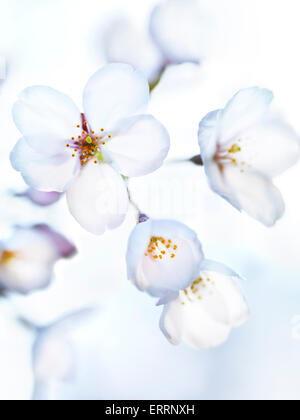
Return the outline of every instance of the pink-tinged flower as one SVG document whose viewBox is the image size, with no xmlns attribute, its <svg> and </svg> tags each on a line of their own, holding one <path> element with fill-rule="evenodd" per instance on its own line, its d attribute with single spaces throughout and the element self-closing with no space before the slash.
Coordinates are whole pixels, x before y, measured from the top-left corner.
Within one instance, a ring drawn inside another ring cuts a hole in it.
<svg viewBox="0 0 300 420">
<path fill-rule="evenodd" d="M 114 229 L 122 223 L 126 215 L 129 201 L 126 185 L 122 176 L 130 177 L 147 175 L 159 168 L 168 154 L 170 142 L 166 129 L 153 116 L 141 114 L 149 99 L 149 85 L 143 74 L 124 64 L 111 64 L 104 67 L 91 77 L 84 90 L 83 99 L 83 115 L 69 97 L 51 88 L 38 86 L 29 88 L 22 92 L 13 109 L 13 115 L 15 123 L 23 135 L 22 139 L 18 142 L 11 154 L 11 161 L 14 168 L 21 173 L 25 181 L 30 187 L 43 191 L 67 192 L 67 201 L 71 213 L 83 228 L 94 234 L 102 234 L 107 229 Z"/>
<path fill-rule="evenodd" d="M 249 316 L 249 310 L 241 291 L 239 284 L 240 277 L 230 269 L 223 265 L 212 261 L 205 260 L 202 265 L 197 277 L 186 289 L 180 291 L 176 299 L 172 300 L 165 305 L 160 322 L 161 330 L 170 342 L 175 345 L 183 342 L 196 349 L 207 349 L 221 345 L 227 340 L 233 328 L 239 327 L 247 321 Z"/>
<path fill-rule="evenodd" d="M 47 192 L 39 191 L 35 189 L 31 188 L 28 188 L 27 190 L 21 193 L 17 193 L 16 196 L 18 197 L 22 197 L 26 198 L 36 205 L 38 206 L 45 207 L 50 206 L 56 203 L 61 199 L 62 193 L 54 192 Z"/>
<path fill-rule="evenodd" d="M 272 226 L 284 214 L 284 203 L 280 193 L 273 183 L 272 178 L 280 174 L 296 163 L 299 159 L 300 154 L 299 137 L 292 128 L 277 118 L 273 118 L 270 114 L 270 106 L 273 100 L 273 93 L 266 89 L 250 88 L 239 91 L 227 104 L 224 109 L 211 112 L 200 122 L 199 131 L 199 142 L 202 158 L 210 185 L 213 190 L 239 210 L 245 212 L 267 226 Z"/>
<path fill-rule="evenodd" d="M 76 254 L 76 247 L 63 236 L 46 225 L 36 225 L 32 227 L 16 227 L 12 236 L 8 239 L 0 243 L 0 287 L 8 291 L 25 294 L 47 287 L 51 280 L 55 263 L 62 258 L 69 258 Z"/>
<path fill-rule="evenodd" d="M 182 341 L 198 349 L 204 349 L 220 345 L 227 340 L 232 328 L 240 326 L 248 319 L 249 311 L 238 284 L 239 276 L 224 265 L 205 259 L 200 242 L 195 232 L 179 222 L 168 220 L 149 220 L 141 221 L 134 229 L 129 240 L 127 254 L 127 267 L 129 280 L 133 282 L 138 289 L 160 299 L 157 305 L 164 305 L 164 309 L 161 319 L 161 329 L 172 344 L 178 344 Z"/>
</svg>

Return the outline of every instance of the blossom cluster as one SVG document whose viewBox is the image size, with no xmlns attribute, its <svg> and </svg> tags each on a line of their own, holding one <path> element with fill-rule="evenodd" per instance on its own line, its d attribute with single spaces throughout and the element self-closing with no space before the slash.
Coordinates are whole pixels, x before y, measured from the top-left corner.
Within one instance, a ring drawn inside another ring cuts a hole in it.
<svg viewBox="0 0 300 420">
<path fill-rule="evenodd" d="M 108 231 L 119 228 L 125 220 L 130 205 L 134 205 L 129 187 L 129 178 L 147 176 L 162 167 L 167 158 L 172 142 L 167 127 L 155 117 L 147 112 L 152 90 L 158 83 L 167 66 L 190 62 L 200 65 L 207 54 L 202 41 L 203 31 L 198 22 L 203 18 L 195 0 L 167 0 L 154 9 L 150 17 L 148 30 L 141 35 L 125 20 L 106 30 L 104 40 L 107 63 L 91 76 L 83 90 L 82 109 L 67 95 L 47 86 L 30 86 L 20 93 L 12 109 L 12 118 L 21 135 L 10 154 L 11 165 L 21 175 L 27 186 L 27 191 L 15 194 L 43 207 L 65 199 L 70 213 L 84 230 L 99 237 Z M 135 204 L 138 216 L 128 241 L 126 259 L 128 280 L 139 290 L 157 300 L 157 306 L 161 307 L 160 329 L 169 342 L 175 345 L 183 342 L 196 349 L 208 349 L 223 344 L 234 328 L 242 326 L 248 319 L 250 311 L 242 290 L 243 278 L 232 269 L 221 263 L 206 258 L 198 235 L 194 230 L 177 220 L 157 219 L 142 213 Z M 258 87 L 241 88 L 227 103 L 205 115 L 199 115 L 198 136 L 199 154 L 186 161 L 198 164 L 199 172 L 204 169 L 210 189 L 237 210 L 245 213 L 267 227 L 272 227 L 283 216 L 285 208 L 283 197 L 274 182 L 275 178 L 298 162 L 300 155 L 300 138 L 293 128 L 274 113 L 272 107 L 274 96 L 270 90 Z M 51 281 L 56 263 L 63 258 L 72 258 L 77 252 L 76 246 L 62 234 L 45 224 L 35 224 L 31 226 L 15 226 L 10 237 L 0 242 L 0 287 L 1 297 L 16 293 L 24 295 L 47 287 Z M 47 379 L 44 371 L 45 361 L 44 338 L 50 336 L 54 351 L 65 355 L 65 362 L 50 369 L 55 377 L 65 379 L 71 370 L 72 350 L 64 341 L 64 318 L 53 325 L 39 330 L 35 347 L 35 375 L 42 381 Z M 59 335 L 51 335 L 59 329 Z"/>
</svg>

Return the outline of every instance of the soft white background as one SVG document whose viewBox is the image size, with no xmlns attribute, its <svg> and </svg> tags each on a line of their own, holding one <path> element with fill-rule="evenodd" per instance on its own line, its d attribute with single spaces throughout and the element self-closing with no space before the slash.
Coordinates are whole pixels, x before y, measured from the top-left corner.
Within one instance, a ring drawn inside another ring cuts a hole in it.
<svg viewBox="0 0 300 420">
<path fill-rule="evenodd" d="M 104 1 L 94 0 L 0 0 L 0 55 L 7 59 L 7 78 L 0 88 L 0 235 L 8 235 L 11 224 L 41 221 L 50 223 L 74 240 L 80 252 L 74 260 L 58 264 L 53 285 L 49 289 L 26 298 L 14 298 L 0 306 L 0 399 L 29 399 L 32 393 L 31 350 L 33 336 L 13 320 L 14 314 L 20 312 L 29 319 L 40 324 L 47 323 L 71 309 L 88 304 L 99 304 L 99 314 L 73 331 L 77 367 L 73 382 L 49 386 L 48 398 L 61 399 L 261 399 L 300 398 L 300 329 L 297 317 L 300 313 L 300 209 L 299 190 L 300 164 L 276 180 L 286 201 L 286 215 L 271 231 L 236 211 L 210 191 L 202 169 L 184 164 L 168 165 L 151 175 L 131 182 L 132 194 L 141 207 L 151 216 L 177 218 L 197 230 L 208 257 L 217 259 L 231 266 L 245 277 L 244 288 L 252 313 L 249 323 L 235 332 L 224 346 L 210 352 L 197 352 L 184 346 L 172 347 L 160 332 L 158 324 L 161 309 L 156 307 L 151 299 L 135 290 L 126 280 L 125 254 L 127 238 L 134 225 L 134 212 L 130 213 L 122 228 L 98 238 L 85 233 L 68 214 L 64 200 L 49 209 L 37 209 L 28 203 L 12 198 L 7 190 L 24 188 L 22 180 L 10 167 L 8 156 L 19 135 L 11 120 L 11 107 L 19 91 L 30 85 L 45 84 L 70 94 L 80 106 L 82 90 L 87 80 L 104 62 L 101 45 L 101 34 L 107 22 L 121 11 L 128 14 L 138 26 L 146 25 L 148 13 L 156 2 L 151 0 Z M 213 55 L 200 69 L 191 65 L 171 69 L 153 95 L 150 110 L 168 127 L 172 142 L 170 160 L 197 154 L 197 127 L 200 120 L 207 112 L 223 106 L 229 97 L 238 89 L 255 85 L 272 89 L 275 94 L 274 108 L 300 132 L 299 0 L 210 0 L 200 2 L 213 13 L 220 24 L 215 34 L 216 48 Z"/>
</svg>

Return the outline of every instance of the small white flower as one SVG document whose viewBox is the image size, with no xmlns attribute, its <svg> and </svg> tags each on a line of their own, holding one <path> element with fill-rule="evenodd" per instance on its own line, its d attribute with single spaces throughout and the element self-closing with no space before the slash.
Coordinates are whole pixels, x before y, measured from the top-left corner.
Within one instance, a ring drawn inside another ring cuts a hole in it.
<svg viewBox="0 0 300 420">
<path fill-rule="evenodd" d="M 37 225 L 29 228 L 17 227 L 11 237 L 7 240 L 0 243 L 0 287 L 9 291 L 25 294 L 47 287 L 51 280 L 54 266 L 57 261 L 62 258 L 68 258 L 72 256 L 76 253 L 76 248 L 64 237 L 51 229 L 45 225 Z"/>
<path fill-rule="evenodd" d="M 182 341 L 198 349 L 204 349 L 220 345 L 227 339 L 232 328 L 242 325 L 248 318 L 249 314 L 248 307 L 237 284 L 239 276 L 224 265 L 205 259 L 200 243 L 195 232 L 179 222 L 168 220 L 156 220 L 151 219 L 138 224 L 133 231 L 129 240 L 127 254 L 127 261 L 128 277 L 136 286 L 139 290 L 148 292 L 151 296 L 160 298 L 158 305 L 165 305 L 161 320 L 161 329 L 172 344 L 178 344 Z"/>
<path fill-rule="evenodd" d="M 164 297 L 171 292 L 176 292 L 187 287 L 195 278 L 198 274 L 203 258 L 203 254 L 201 246 L 196 234 L 186 226 L 176 221 L 168 220 L 158 220 L 150 219 L 145 222 L 140 223 L 135 227 L 129 239 L 127 253 L 127 261 L 128 277 L 139 289 L 157 297 Z"/>
<path fill-rule="evenodd" d="M 296 163 L 300 155 L 299 138 L 295 133 L 292 128 L 280 120 L 271 117 L 269 109 L 274 96 L 270 90 L 256 88 L 249 88 L 238 92 L 227 104 L 224 109 L 211 112 L 200 122 L 199 133 L 199 143 L 202 157 L 209 182 L 212 189 L 239 210 L 243 210 L 251 216 L 267 226 L 272 226 L 284 214 L 284 204 L 281 194 L 272 182 L 272 178 L 278 175 Z"/>
<path fill-rule="evenodd" d="M 149 85 L 142 73 L 125 64 L 110 64 L 98 71 L 88 82 L 83 95 L 83 115 L 69 97 L 51 88 L 38 86 L 29 88 L 22 92 L 13 109 L 14 122 L 24 137 L 18 142 L 11 154 L 11 161 L 14 168 L 21 173 L 25 181 L 30 187 L 43 191 L 67 192 L 67 199 L 70 211 L 75 218 L 84 228 L 92 233 L 101 234 L 106 230 L 118 227 L 124 220 L 128 207 L 128 196 L 126 186 L 121 174 L 128 177 L 146 175 L 159 168 L 166 157 L 169 149 L 169 135 L 163 126 L 152 116 L 138 114 L 149 102 Z"/>
<path fill-rule="evenodd" d="M 249 309 L 244 299 L 238 284 L 239 276 L 224 265 L 210 261 L 205 260 L 197 277 L 185 290 L 180 291 L 178 297 L 165 305 L 160 323 L 161 329 L 167 338 L 172 344 L 176 345 L 183 341 L 187 344 L 196 349 L 206 349 L 218 346 L 222 344 L 227 340 L 232 329 L 240 326 L 248 320 L 249 314 Z"/>
</svg>

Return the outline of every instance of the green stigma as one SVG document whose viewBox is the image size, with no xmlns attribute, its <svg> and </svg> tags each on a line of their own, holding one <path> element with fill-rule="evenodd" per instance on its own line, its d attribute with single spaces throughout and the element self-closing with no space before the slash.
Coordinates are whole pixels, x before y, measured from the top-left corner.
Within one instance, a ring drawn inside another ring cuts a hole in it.
<svg viewBox="0 0 300 420">
<path fill-rule="evenodd" d="M 86 142 L 89 144 L 93 143 L 92 142 L 92 140 L 90 136 L 89 135 L 86 139 Z"/>
<path fill-rule="evenodd" d="M 156 243 L 158 240 L 158 238 L 153 237 L 152 240 L 153 243 Z"/>
<path fill-rule="evenodd" d="M 236 153 L 241 152 L 241 147 L 239 145 L 235 144 L 227 151 L 230 153 Z"/>
</svg>

